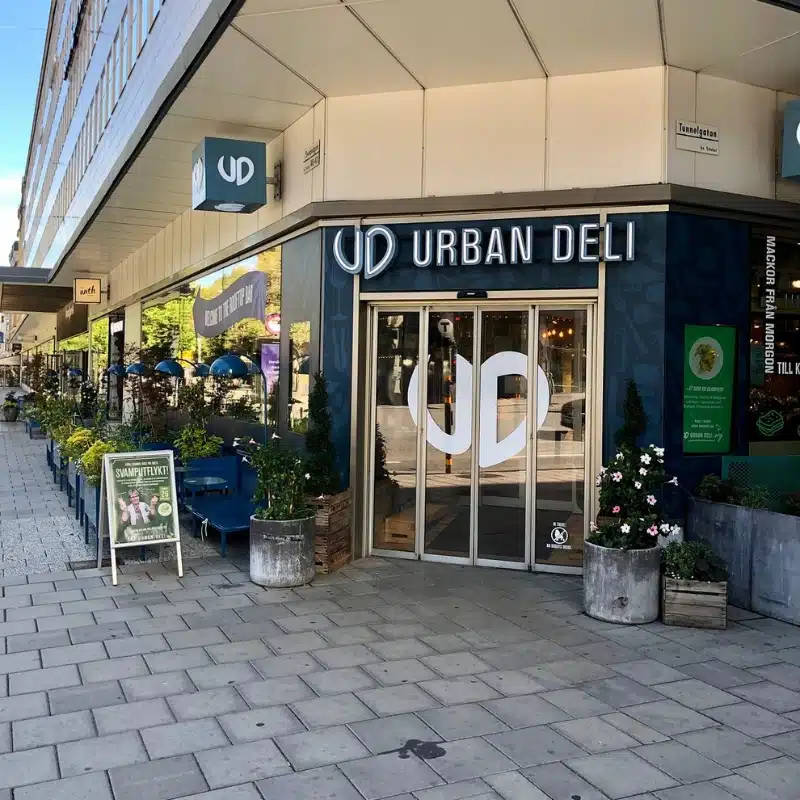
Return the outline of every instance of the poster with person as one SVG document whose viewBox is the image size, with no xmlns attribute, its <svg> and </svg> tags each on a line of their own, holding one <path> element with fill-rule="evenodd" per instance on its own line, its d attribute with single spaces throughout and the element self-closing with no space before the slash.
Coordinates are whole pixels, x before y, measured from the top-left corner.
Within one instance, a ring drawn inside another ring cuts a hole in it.
<svg viewBox="0 0 800 800">
<path fill-rule="evenodd" d="M 102 497 L 106 527 L 111 549 L 112 582 L 116 585 L 116 549 L 161 544 L 176 543 L 178 574 L 182 577 L 182 564 L 180 544 L 180 533 L 173 453 L 169 451 L 106 454 L 104 458 Z"/>
</svg>

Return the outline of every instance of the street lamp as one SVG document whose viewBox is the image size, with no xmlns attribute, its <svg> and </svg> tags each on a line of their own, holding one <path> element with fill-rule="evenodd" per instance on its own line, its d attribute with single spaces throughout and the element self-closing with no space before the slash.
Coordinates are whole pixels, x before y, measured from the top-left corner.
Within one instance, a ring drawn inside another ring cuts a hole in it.
<svg viewBox="0 0 800 800">
<path fill-rule="evenodd" d="M 268 443 L 268 430 L 266 409 L 267 399 L 267 385 L 266 376 L 256 363 L 250 360 L 246 361 L 238 355 L 230 353 L 219 357 L 210 365 L 210 376 L 215 377 L 222 377 L 242 379 L 257 374 L 261 376 L 264 394 L 264 443 Z"/>
</svg>

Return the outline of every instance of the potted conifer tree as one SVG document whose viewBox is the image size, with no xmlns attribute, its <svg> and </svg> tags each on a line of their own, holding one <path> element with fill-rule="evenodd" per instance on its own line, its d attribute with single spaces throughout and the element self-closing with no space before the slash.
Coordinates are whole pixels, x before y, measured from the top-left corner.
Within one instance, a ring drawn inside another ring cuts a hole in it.
<svg viewBox="0 0 800 800">
<path fill-rule="evenodd" d="M 325 574 L 332 572 L 348 563 L 352 558 L 351 537 L 351 489 L 340 490 L 341 484 L 335 463 L 335 452 L 331 439 L 332 422 L 326 381 L 321 373 L 316 373 L 309 396 L 308 429 L 306 436 L 309 504 L 316 509 L 316 562 L 318 571 Z"/>
</svg>

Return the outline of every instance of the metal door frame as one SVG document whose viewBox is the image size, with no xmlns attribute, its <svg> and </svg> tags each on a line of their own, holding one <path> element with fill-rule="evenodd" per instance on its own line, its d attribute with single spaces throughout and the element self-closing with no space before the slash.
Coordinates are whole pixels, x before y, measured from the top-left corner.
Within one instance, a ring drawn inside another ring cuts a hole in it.
<svg viewBox="0 0 800 800">
<path fill-rule="evenodd" d="M 580 574 L 583 568 L 537 564 L 535 558 L 537 425 L 529 426 L 526 466 L 525 562 L 513 562 L 478 557 L 478 504 L 479 476 L 478 456 L 479 426 L 480 368 L 473 371 L 470 507 L 470 556 L 446 556 L 424 553 L 425 520 L 428 370 L 420 367 L 427 365 L 430 312 L 452 310 L 473 312 L 473 367 L 479 354 L 484 313 L 506 310 L 528 311 L 528 331 L 527 420 L 535 420 L 537 411 L 539 350 L 539 315 L 541 309 L 581 310 L 586 312 L 586 425 L 584 431 L 584 537 L 588 532 L 588 521 L 591 517 L 594 496 L 590 475 L 595 458 L 595 443 L 600 440 L 596 427 L 602 423 L 594 394 L 596 378 L 599 370 L 597 340 L 599 334 L 597 296 L 583 296 L 586 292 L 577 292 L 570 296 L 561 291 L 555 296 L 551 291 L 517 298 L 510 292 L 500 299 L 460 302 L 451 296 L 439 298 L 428 296 L 413 302 L 405 295 L 402 301 L 394 297 L 366 302 L 367 332 L 365 392 L 367 431 L 374 430 L 376 422 L 377 345 L 378 313 L 419 313 L 419 334 L 417 364 L 419 369 L 416 436 L 417 479 L 415 486 L 415 547 L 413 552 L 373 548 L 374 500 L 374 436 L 364 436 L 362 443 L 362 462 L 365 466 L 366 484 L 362 506 L 363 551 L 365 555 L 520 570 Z"/>
</svg>

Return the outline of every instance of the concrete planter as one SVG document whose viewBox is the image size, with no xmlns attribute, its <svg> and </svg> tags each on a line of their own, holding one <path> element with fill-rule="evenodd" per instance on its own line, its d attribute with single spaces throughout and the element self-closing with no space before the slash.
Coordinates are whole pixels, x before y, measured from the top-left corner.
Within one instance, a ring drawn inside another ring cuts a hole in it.
<svg viewBox="0 0 800 800">
<path fill-rule="evenodd" d="M 13 422 L 17 421 L 19 414 L 19 406 L 7 407 L 3 407 L 3 417 L 6 422 Z"/>
<path fill-rule="evenodd" d="M 252 582 L 265 587 L 283 588 L 300 586 L 310 583 L 315 578 L 315 550 L 316 516 L 312 515 L 304 519 L 296 520 L 261 520 L 251 517 L 250 524 L 250 578 Z"/>
<path fill-rule="evenodd" d="M 696 499 L 692 499 L 688 515 L 687 538 L 707 542 L 726 563 L 728 571 L 728 601 L 733 605 L 794 624 L 800 624 L 800 517 L 778 513 L 762 509 L 753 509 Z"/>
<path fill-rule="evenodd" d="M 583 578 L 584 610 L 588 616 L 608 622 L 624 624 L 642 624 L 657 620 L 659 613 L 659 603 L 661 548 L 657 547 L 639 550 L 623 550 L 601 547 L 586 541 L 584 552 L 584 574 Z"/>
</svg>

